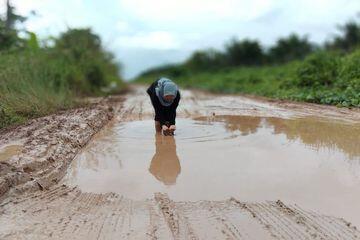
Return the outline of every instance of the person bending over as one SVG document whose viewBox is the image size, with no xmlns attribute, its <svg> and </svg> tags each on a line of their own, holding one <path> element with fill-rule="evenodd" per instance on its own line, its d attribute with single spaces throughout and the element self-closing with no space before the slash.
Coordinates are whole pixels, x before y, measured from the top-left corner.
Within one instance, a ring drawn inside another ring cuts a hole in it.
<svg viewBox="0 0 360 240">
<path fill-rule="evenodd" d="M 180 92 L 177 85 L 171 80 L 167 78 L 161 78 L 154 82 L 153 82 L 147 90 L 148 95 L 150 96 L 151 102 L 154 108 L 155 112 L 155 129 L 157 133 L 162 131 L 164 135 L 173 135 L 176 128 L 175 124 L 176 112 L 180 99 Z"/>
</svg>

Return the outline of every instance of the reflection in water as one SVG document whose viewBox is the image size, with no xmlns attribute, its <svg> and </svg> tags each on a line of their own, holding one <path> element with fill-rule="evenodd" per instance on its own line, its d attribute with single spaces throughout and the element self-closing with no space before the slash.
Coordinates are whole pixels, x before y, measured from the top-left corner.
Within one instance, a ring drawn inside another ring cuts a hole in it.
<svg viewBox="0 0 360 240">
<path fill-rule="evenodd" d="M 243 136 L 256 133 L 258 128 L 260 127 L 261 122 L 261 118 L 257 117 L 253 117 L 249 116 L 250 117 L 247 117 L 239 119 L 235 119 L 231 118 L 226 120 L 227 119 L 224 119 L 225 121 L 226 128 L 231 131 L 239 130 Z"/>
<path fill-rule="evenodd" d="M 299 139 L 305 144 L 315 149 L 325 148 L 334 149 L 339 149 L 348 155 L 352 159 L 360 156 L 360 124 L 346 124 L 337 122 L 323 121 L 314 118 L 298 119 L 294 119 L 285 121 L 281 121 L 277 118 L 269 118 L 266 120 L 269 125 L 273 127 L 275 134 L 284 132 L 289 140 Z"/>
<path fill-rule="evenodd" d="M 360 124 L 349 124 L 342 122 L 336 122 L 326 121 L 314 118 L 285 119 L 270 117 L 236 116 L 225 115 L 221 116 L 207 117 L 200 117 L 195 120 L 204 120 L 218 122 L 223 122 L 226 129 L 231 132 L 238 131 L 244 136 L 256 133 L 260 128 L 273 128 L 273 135 L 281 134 L 285 134 L 289 141 L 299 140 L 304 144 L 309 146 L 314 149 L 318 150 L 322 148 L 334 149 L 338 149 L 347 154 L 350 159 L 360 157 Z"/>
<path fill-rule="evenodd" d="M 176 183 L 177 176 L 178 176 L 181 170 L 179 159 L 176 152 L 176 144 L 174 136 L 163 136 L 160 134 L 156 134 L 155 139 L 156 151 L 151 161 L 149 170 L 151 174 L 155 176 L 155 178 L 162 182 L 166 185 L 172 185 Z"/>
</svg>

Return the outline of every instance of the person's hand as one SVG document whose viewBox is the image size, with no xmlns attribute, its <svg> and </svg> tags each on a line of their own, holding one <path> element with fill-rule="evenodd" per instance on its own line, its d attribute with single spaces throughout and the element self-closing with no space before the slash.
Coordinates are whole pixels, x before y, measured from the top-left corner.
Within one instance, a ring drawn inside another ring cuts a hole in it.
<svg viewBox="0 0 360 240">
<path fill-rule="evenodd" d="M 171 125 L 170 127 L 169 125 L 168 131 L 168 135 L 172 135 L 170 136 L 174 135 L 174 131 L 176 130 L 176 126 L 175 125 Z"/>
<path fill-rule="evenodd" d="M 169 128 L 165 125 L 162 126 L 162 131 L 164 135 L 169 135 Z"/>
</svg>

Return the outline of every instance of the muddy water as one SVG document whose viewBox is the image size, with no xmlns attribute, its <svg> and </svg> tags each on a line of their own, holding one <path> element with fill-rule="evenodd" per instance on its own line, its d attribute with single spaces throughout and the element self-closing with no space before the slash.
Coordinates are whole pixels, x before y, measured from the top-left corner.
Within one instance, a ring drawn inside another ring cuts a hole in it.
<svg viewBox="0 0 360 240">
<path fill-rule="evenodd" d="M 165 192 L 174 200 L 223 200 L 232 196 L 245 201 L 263 201 L 280 199 L 285 202 L 298 204 L 304 208 L 317 210 L 325 214 L 342 217 L 360 227 L 360 220 L 358 203 L 360 202 L 360 125 L 336 122 L 330 122 L 311 118 L 297 119 L 289 119 L 236 116 L 217 116 L 192 119 L 179 119 L 177 123 L 178 130 L 175 137 L 165 137 L 154 133 L 152 120 L 115 123 L 99 133 L 96 137 L 73 162 L 64 181 L 69 184 L 78 186 L 83 191 L 100 193 L 115 192 L 133 199 L 152 198 L 155 192 Z"/>
<path fill-rule="evenodd" d="M 0 162 L 5 162 L 11 158 L 12 157 L 20 153 L 22 149 L 22 145 L 13 143 L 15 144 L 10 144 L 6 145 L 2 148 L 0 148 Z"/>
</svg>

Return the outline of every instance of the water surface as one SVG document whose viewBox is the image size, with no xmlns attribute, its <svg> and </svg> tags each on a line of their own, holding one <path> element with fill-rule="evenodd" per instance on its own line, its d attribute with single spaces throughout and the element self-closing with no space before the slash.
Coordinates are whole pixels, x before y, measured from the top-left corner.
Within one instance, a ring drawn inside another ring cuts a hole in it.
<svg viewBox="0 0 360 240">
<path fill-rule="evenodd" d="M 262 201 L 279 199 L 328 214 L 342 217 L 360 225 L 359 208 L 360 196 L 360 125 L 337 122 L 332 122 L 311 118 L 295 119 L 266 118 L 242 116 L 217 116 L 192 119 L 178 119 L 177 124 L 178 131 L 174 137 L 158 135 L 154 133 L 152 120 L 115 123 L 99 133 L 96 137 L 73 162 L 65 179 L 67 183 L 77 185 L 84 191 L 103 193 L 108 192 L 115 192 L 133 199 L 151 198 L 155 192 L 166 192 L 174 200 L 222 200 L 233 196 L 243 201 Z"/>
</svg>

